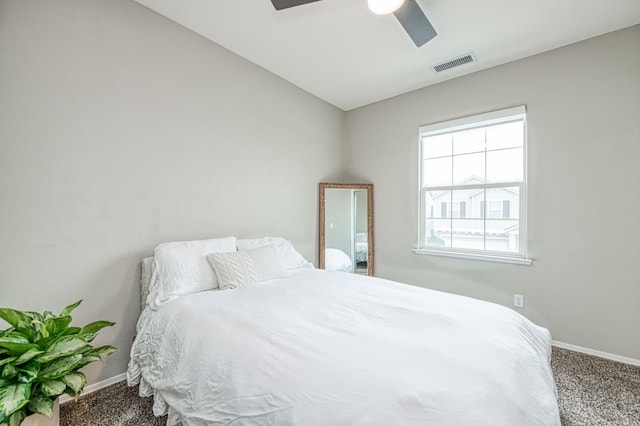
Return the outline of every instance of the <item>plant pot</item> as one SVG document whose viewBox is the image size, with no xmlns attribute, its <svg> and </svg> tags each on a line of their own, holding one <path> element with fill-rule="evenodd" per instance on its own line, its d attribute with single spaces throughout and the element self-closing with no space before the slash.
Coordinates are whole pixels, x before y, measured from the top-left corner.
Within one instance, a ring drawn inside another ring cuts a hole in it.
<svg viewBox="0 0 640 426">
<path fill-rule="evenodd" d="M 21 426 L 59 426 L 59 397 L 54 402 L 53 413 L 51 418 L 38 414 L 34 414 L 30 415 L 22 422 Z"/>
</svg>

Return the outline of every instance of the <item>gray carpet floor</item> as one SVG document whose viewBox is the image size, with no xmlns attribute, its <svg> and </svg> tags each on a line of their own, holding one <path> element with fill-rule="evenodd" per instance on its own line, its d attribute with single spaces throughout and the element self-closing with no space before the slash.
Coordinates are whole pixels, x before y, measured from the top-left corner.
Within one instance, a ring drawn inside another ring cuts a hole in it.
<svg viewBox="0 0 640 426">
<path fill-rule="evenodd" d="M 552 365 L 558 390 L 558 399 L 563 426 L 640 426 L 640 368 L 578 353 L 554 347 L 552 357 Z M 166 417 L 156 419 L 152 413 L 152 398 L 140 398 L 137 393 L 137 387 L 129 388 L 123 381 L 101 390 L 87 395 L 74 402 L 69 402 L 61 406 L 61 426 L 157 426 L 166 425 Z"/>
</svg>

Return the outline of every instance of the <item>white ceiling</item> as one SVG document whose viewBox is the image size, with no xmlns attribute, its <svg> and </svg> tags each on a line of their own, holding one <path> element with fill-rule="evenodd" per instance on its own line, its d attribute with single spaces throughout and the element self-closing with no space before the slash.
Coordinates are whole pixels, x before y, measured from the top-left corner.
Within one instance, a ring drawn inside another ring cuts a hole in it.
<svg viewBox="0 0 640 426">
<path fill-rule="evenodd" d="M 556 48 L 592 37 L 640 23 L 640 0 L 417 0 L 438 33 L 437 37 L 418 49 L 393 15 L 374 15 L 368 9 L 366 0 L 325 0 L 276 12 L 269 0 L 135 0 L 140 3 L 202 35 L 343 110 L 348 110 L 446 80 Z M 435 75 L 430 66 L 473 51 L 478 61 Z"/>
</svg>

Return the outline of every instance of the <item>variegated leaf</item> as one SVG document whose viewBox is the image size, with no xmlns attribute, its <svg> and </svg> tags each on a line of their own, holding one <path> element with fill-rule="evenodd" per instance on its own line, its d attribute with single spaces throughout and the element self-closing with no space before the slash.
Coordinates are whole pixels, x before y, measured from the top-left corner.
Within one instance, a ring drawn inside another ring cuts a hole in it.
<svg viewBox="0 0 640 426">
<path fill-rule="evenodd" d="M 83 355 L 77 354 L 57 359 L 49 364 L 41 371 L 40 376 L 41 379 L 54 379 L 59 378 L 69 373 L 75 369 L 78 365 Z"/>
<path fill-rule="evenodd" d="M 67 385 L 61 380 L 51 380 L 42 383 L 40 389 L 42 393 L 46 396 L 54 396 L 61 395 L 65 390 Z"/>
<path fill-rule="evenodd" d="M 82 301 L 81 299 L 73 304 L 68 306 L 63 309 L 59 316 L 67 316 L 78 306 L 79 306 Z"/>
<path fill-rule="evenodd" d="M 14 357 L 9 357 L 1 359 L 0 362 L 0 366 L 10 363 L 11 363 L 19 358 L 16 356 L 12 356 Z"/>
<path fill-rule="evenodd" d="M 62 377 L 62 381 L 76 394 L 80 393 L 84 387 L 85 383 L 86 383 L 86 379 L 85 375 L 79 372 L 75 372 L 77 373 L 72 373 Z"/>
<path fill-rule="evenodd" d="M 53 409 L 54 401 L 50 398 L 42 395 L 38 395 L 31 398 L 28 405 L 30 411 L 36 413 L 49 417 L 53 414 Z"/>
<path fill-rule="evenodd" d="M 2 412 L 5 417 L 7 417 L 27 404 L 31 395 L 31 390 L 29 385 L 23 384 L 15 384 L 0 388 L 0 412 Z"/>
<path fill-rule="evenodd" d="M 18 369 L 12 364 L 7 364 L 3 367 L 1 376 L 0 377 L 7 379 L 8 378 L 12 378 L 18 375 Z"/>
<path fill-rule="evenodd" d="M 4 348 L 14 355 L 21 355 L 29 350 L 37 347 L 37 345 L 33 344 L 27 339 L 19 337 L 8 336 L 4 337 L 0 337 L 0 347 Z"/>
<path fill-rule="evenodd" d="M 23 422 L 26 417 L 26 410 L 24 409 L 20 409 L 12 414 L 8 419 L 7 424 L 9 426 L 19 426 Z"/>
<path fill-rule="evenodd" d="M 83 338 L 75 336 L 63 336 L 58 339 L 42 354 L 35 359 L 41 363 L 45 363 L 55 359 L 76 353 L 80 349 L 88 345 L 88 344 Z"/>
<path fill-rule="evenodd" d="M 17 368 L 18 372 L 18 376 L 20 381 L 26 383 L 30 383 L 37 378 L 39 372 L 41 367 L 41 365 L 37 362 L 32 361 Z"/>
<path fill-rule="evenodd" d="M 45 352 L 36 348 L 33 348 L 31 349 L 21 355 L 15 362 L 16 365 L 20 365 L 29 361 L 35 357 Z"/>
</svg>

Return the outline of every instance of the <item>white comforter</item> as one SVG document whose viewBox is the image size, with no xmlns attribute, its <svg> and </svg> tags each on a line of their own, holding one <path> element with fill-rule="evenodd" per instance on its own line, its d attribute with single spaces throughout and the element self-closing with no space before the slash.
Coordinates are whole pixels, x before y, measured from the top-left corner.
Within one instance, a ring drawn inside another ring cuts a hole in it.
<svg viewBox="0 0 640 426">
<path fill-rule="evenodd" d="M 186 425 L 438 425 L 500 425 L 511 426 L 560 424 L 550 363 L 550 334 L 510 309 L 476 300 L 368 277 L 320 270 L 302 270 L 287 278 L 267 281 L 232 290 L 202 292 L 174 300 L 153 311 L 146 309 L 140 319 L 127 377 L 131 385 L 141 382 L 140 395 L 155 395 L 154 414 L 159 415 L 169 412 L 169 426 L 181 421 Z"/>
</svg>

